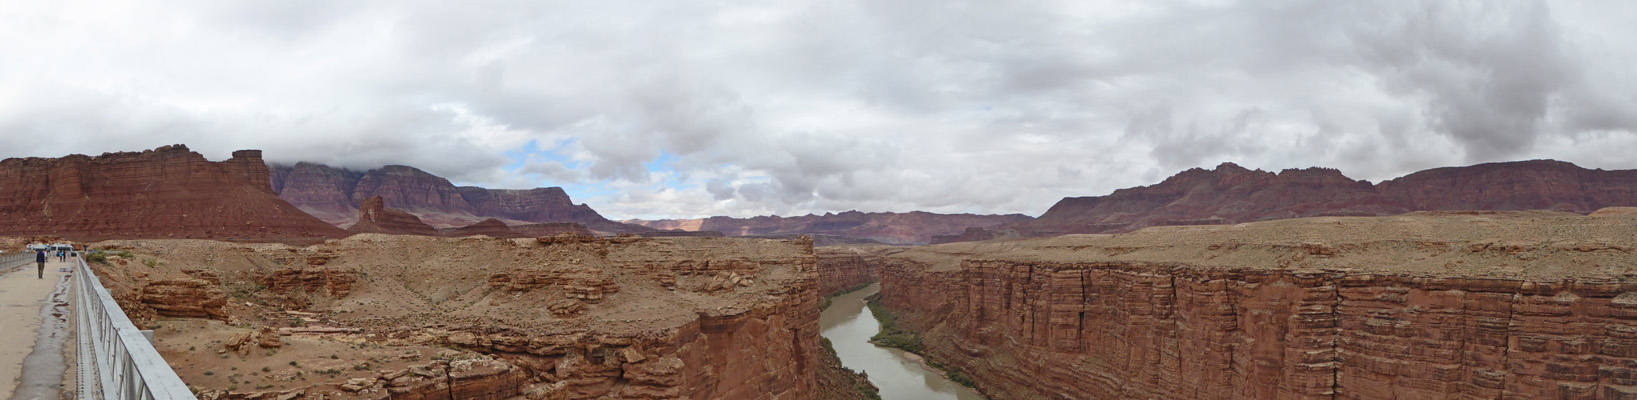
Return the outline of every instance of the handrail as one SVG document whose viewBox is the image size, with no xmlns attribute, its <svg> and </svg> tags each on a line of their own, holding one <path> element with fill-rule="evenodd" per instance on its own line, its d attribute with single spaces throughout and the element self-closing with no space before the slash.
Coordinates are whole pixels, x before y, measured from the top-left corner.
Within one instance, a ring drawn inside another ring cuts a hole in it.
<svg viewBox="0 0 1637 400">
<path fill-rule="evenodd" d="M 16 266 L 21 265 L 33 260 L 35 257 L 35 252 L 23 252 L 14 254 L 0 255 L 0 270 L 6 270 Z"/>
<path fill-rule="evenodd" d="M 82 258 L 75 258 L 74 287 L 77 319 L 79 399 L 122 400 L 197 400 L 187 386 L 174 372 L 141 331 L 136 328 Z"/>
</svg>

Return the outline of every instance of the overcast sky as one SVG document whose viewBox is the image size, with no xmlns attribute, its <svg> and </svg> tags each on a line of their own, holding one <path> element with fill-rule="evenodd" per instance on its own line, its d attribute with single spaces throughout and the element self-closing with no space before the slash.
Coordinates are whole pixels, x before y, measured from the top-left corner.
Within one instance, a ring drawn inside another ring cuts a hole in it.
<svg viewBox="0 0 1637 400">
<path fill-rule="evenodd" d="M 359 169 L 405 163 L 465 184 L 502 188 L 559 186 L 611 218 L 787 215 L 846 210 L 1039 214 L 1062 196 L 1104 195 L 1117 188 L 1151 184 L 1184 169 L 1230 162 L 1267 170 L 1323 166 L 1374 182 L 1425 168 L 1538 158 L 1561 159 L 1592 168 L 1637 169 L 1637 2 L 1425 1 L 1039 1 L 451 1 L 219 0 L 125 2 L 0 0 L 0 158 L 133 151 L 181 142 L 217 161 L 236 149 L 258 148 L 270 162 L 311 161 Z"/>
</svg>

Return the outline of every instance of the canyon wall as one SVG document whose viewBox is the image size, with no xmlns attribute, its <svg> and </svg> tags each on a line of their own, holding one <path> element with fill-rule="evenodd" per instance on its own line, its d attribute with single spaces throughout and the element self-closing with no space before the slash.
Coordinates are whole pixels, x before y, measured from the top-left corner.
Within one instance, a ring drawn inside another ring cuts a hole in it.
<svg viewBox="0 0 1637 400">
<path fill-rule="evenodd" d="M 214 163 L 181 145 L 174 145 L 141 152 L 108 153 L 98 156 L 72 155 L 60 158 L 16 158 L 0 161 L 0 217 L 0 235 L 50 234 L 74 240 L 93 240 L 107 238 L 223 238 L 289 240 L 346 235 L 344 231 L 315 218 L 279 199 L 269 184 L 269 172 L 258 150 L 235 151 L 232 158 Z"/>
<path fill-rule="evenodd" d="M 186 319 L 161 321 L 157 346 L 185 381 L 212 399 L 300 398 L 312 399 L 459 399 L 464 398 L 593 399 L 817 399 L 819 370 L 841 371 L 832 357 L 825 357 L 819 340 L 817 267 L 811 240 L 554 236 L 535 239 L 449 238 L 397 235 L 362 234 L 309 247 L 253 246 L 207 241 L 110 241 L 100 245 L 133 250 L 139 258 L 158 260 L 152 268 L 133 263 L 99 266 L 117 293 L 148 293 L 159 282 L 183 282 L 187 288 L 208 287 L 227 305 L 199 315 L 171 313 L 177 316 L 225 319 L 233 323 L 189 324 Z M 225 374 L 232 371 L 261 369 L 263 377 Z"/>
<path fill-rule="evenodd" d="M 816 250 L 817 281 L 819 294 L 824 297 L 836 295 L 846 290 L 880 280 L 881 256 L 874 251 L 861 251 L 848 248 L 820 248 Z"/>
<path fill-rule="evenodd" d="M 1637 267 L 1631 264 L 1637 217 L 1603 218 L 1501 213 L 1494 217 L 1415 216 L 1391 218 L 1320 218 L 1224 227 L 1140 231 L 1124 235 L 1056 238 L 959 247 L 935 246 L 921 253 L 894 255 L 882 260 L 882 305 L 898 316 L 899 325 L 919 332 L 929 358 L 963 371 L 991 398 L 1164 399 L 1637 399 Z M 1349 237 L 1348 229 L 1368 233 Z"/>
</svg>

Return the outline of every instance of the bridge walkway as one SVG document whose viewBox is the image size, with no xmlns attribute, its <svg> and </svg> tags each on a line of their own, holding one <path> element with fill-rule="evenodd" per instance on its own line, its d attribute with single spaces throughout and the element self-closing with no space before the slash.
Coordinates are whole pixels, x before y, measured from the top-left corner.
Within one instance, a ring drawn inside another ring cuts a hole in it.
<svg viewBox="0 0 1637 400">
<path fill-rule="evenodd" d="M 49 257 L 43 277 L 37 276 L 37 268 L 32 253 L 22 257 L 13 256 L 0 259 L 0 395 L 17 400 L 56 399 L 65 387 L 72 391 L 72 381 L 65 379 L 66 362 L 64 353 L 73 336 L 71 315 L 68 311 L 71 295 L 70 271 L 76 261 L 71 257 L 68 262 L 58 262 L 54 255 Z"/>
</svg>

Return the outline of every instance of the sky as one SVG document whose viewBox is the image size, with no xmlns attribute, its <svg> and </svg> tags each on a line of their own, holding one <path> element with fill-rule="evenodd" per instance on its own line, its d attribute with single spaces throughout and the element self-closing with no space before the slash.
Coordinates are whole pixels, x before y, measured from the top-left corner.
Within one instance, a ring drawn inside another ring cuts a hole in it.
<svg viewBox="0 0 1637 400">
<path fill-rule="evenodd" d="M 136 151 L 180 142 L 216 161 L 239 149 L 262 149 L 268 162 L 310 161 L 360 170 L 403 163 L 463 184 L 499 188 L 558 186 L 612 219 L 790 215 L 855 210 L 1039 214 L 1062 197 L 1103 195 L 1119 188 L 1153 184 L 1182 170 L 1227 162 L 1270 171 L 1318 166 L 1338 169 L 1352 178 L 1378 181 L 1433 167 L 1547 158 L 1603 169 L 1637 169 L 1637 1 L 961 1 L 422 1 L 248 0 L 48 1 L 0 0 L 0 158 Z"/>
</svg>

